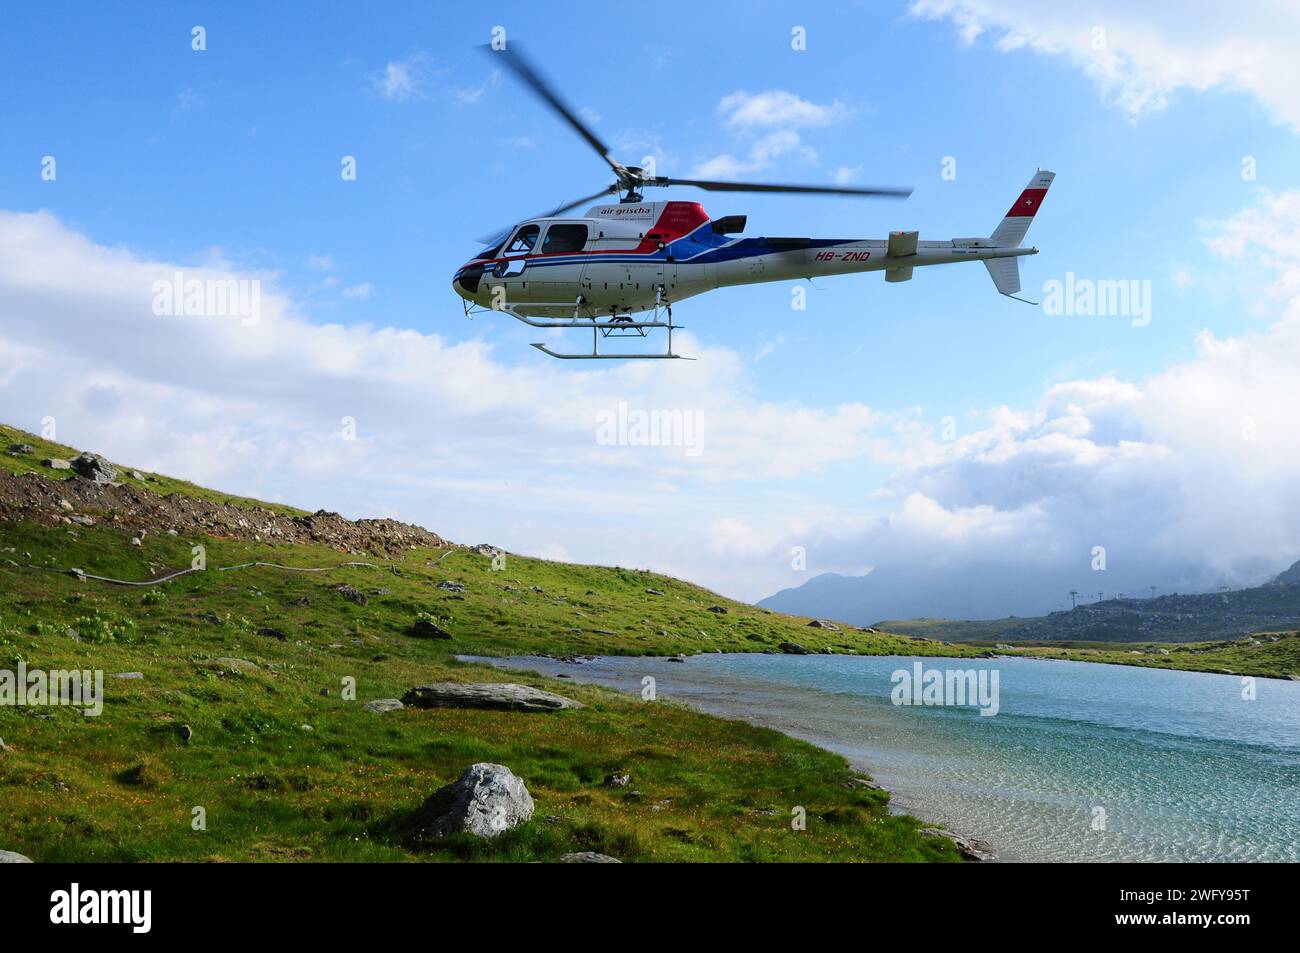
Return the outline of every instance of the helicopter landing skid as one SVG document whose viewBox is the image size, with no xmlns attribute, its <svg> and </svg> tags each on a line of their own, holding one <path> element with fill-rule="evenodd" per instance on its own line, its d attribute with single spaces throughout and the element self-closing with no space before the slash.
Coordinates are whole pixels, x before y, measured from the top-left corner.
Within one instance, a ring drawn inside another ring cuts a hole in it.
<svg viewBox="0 0 1300 953">
<path fill-rule="evenodd" d="M 534 327 L 548 328 L 591 329 L 593 336 L 593 344 L 591 353 L 566 353 L 553 351 L 546 343 L 535 343 L 531 345 L 548 356 L 563 360 L 617 360 L 678 359 L 695 360 L 673 352 L 672 345 L 673 331 L 683 326 L 673 324 L 671 305 L 662 299 L 662 288 L 656 304 L 646 321 L 635 319 L 630 315 L 611 315 L 608 319 L 582 318 L 577 315 L 584 303 L 581 299 L 574 304 L 574 318 L 556 319 L 538 319 L 520 314 L 510 307 L 502 309 L 520 321 Z M 663 353 L 601 353 L 600 346 L 601 339 L 627 337 L 647 337 L 652 329 L 667 329 L 667 347 Z"/>
</svg>

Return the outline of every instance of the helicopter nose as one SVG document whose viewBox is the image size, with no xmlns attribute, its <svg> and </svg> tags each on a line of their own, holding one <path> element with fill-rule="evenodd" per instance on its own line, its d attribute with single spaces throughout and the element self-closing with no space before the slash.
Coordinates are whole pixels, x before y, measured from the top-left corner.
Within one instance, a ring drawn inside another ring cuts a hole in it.
<svg viewBox="0 0 1300 953">
<path fill-rule="evenodd" d="M 459 271 L 453 279 L 453 289 L 463 297 L 472 299 L 477 293 L 484 268 L 481 264 L 467 266 Z"/>
</svg>

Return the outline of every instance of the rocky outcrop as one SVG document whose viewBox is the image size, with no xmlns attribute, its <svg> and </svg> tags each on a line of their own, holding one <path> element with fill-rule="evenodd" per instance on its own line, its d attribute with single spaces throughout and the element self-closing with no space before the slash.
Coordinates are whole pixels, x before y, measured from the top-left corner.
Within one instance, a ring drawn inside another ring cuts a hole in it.
<svg viewBox="0 0 1300 953">
<path fill-rule="evenodd" d="M 65 479 L 63 474 L 0 474 L 0 512 L 4 518 L 52 524 L 81 521 L 87 511 L 95 513 L 100 524 L 109 524 L 142 539 L 141 532 L 157 537 L 171 533 L 281 543 L 319 543 L 348 554 L 381 556 L 396 555 L 417 547 L 445 549 L 453 544 L 419 527 L 389 519 L 350 521 L 335 513 L 295 514 L 255 504 L 220 503 L 176 494 L 162 495 L 142 486 L 96 482 L 94 478 Z M 67 469 L 72 465 L 62 460 L 46 460 L 51 469 Z M 66 502 L 74 509 L 70 512 L 62 503 Z"/>
<path fill-rule="evenodd" d="M 403 696 L 402 703 L 421 708 L 451 707 L 519 711 L 552 711 L 569 708 L 582 708 L 581 703 L 547 691 L 512 683 L 459 683 L 443 682 L 414 687 Z"/>
<path fill-rule="evenodd" d="M 70 463 L 71 469 L 79 476 L 98 484 L 108 484 L 114 482 L 117 477 L 117 468 L 107 460 L 99 455 L 87 452 L 73 459 Z"/>
<path fill-rule="evenodd" d="M 414 815 L 414 840 L 426 840 L 462 833 L 491 838 L 527 822 L 533 814 L 534 802 L 523 781 L 501 764 L 477 763 L 472 765 L 454 782 L 436 791 Z"/>
</svg>

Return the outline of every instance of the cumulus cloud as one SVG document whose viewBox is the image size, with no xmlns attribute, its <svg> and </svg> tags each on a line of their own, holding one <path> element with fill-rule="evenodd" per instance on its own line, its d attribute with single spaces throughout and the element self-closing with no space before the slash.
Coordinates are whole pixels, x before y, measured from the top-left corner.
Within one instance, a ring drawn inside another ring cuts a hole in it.
<svg viewBox="0 0 1300 953">
<path fill-rule="evenodd" d="M 45 416 L 56 417 L 60 438 L 127 462 L 239 492 L 360 515 L 396 514 L 459 538 L 551 552 L 559 539 L 579 558 L 689 570 L 708 546 L 707 525 L 737 485 L 806 478 L 836 464 L 865 458 L 884 415 L 859 403 L 821 409 L 761 400 L 740 356 L 681 334 L 676 346 L 702 360 L 655 367 L 633 364 L 585 370 L 538 359 L 525 349 L 508 364 L 487 340 L 454 341 L 404 328 L 313 323 L 304 305 L 277 287 L 276 277 L 223 264 L 158 261 L 97 243 L 47 213 L 0 213 L 0 394 L 5 422 L 36 430 Z M 251 323 L 234 313 L 154 314 L 157 282 L 172 283 L 260 281 L 258 320 Z M 600 420 L 621 406 L 632 412 L 692 413 L 702 424 L 691 447 L 672 441 L 649 444 L 627 429 L 610 443 L 597 440 Z M 343 440 L 343 418 L 355 419 L 356 441 Z"/>
<path fill-rule="evenodd" d="M 1272 324 L 1231 338 L 1200 333 L 1193 356 L 1142 380 L 1108 375 L 1054 384 L 1029 407 L 991 407 L 944 434 L 922 408 L 812 407 L 763 400 L 742 357 L 683 335 L 678 346 L 703 360 L 577 369 L 497 351 L 490 338 L 460 341 L 395 327 L 314 323 L 304 304 L 277 288 L 276 275 L 242 271 L 219 261 L 167 262 L 100 245 L 47 213 L 0 213 L 0 394 L 6 422 L 36 430 L 42 417 L 55 416 L 63 439 L 132 463 L 243 493 L 359 515 L 397 515 L 466 541 L 488 540 L 521 551 L 668 570 L 752 599 L 809 578 L 791 570 L 791 550 L 804 547 L 809 571 L 912 570 L 917 613 L 935 599 L 934 572 L 943 570 L 949 606 L 1000 585 L 988 613 L 1053 609 L 1045 588 L 1138 592 L 1150 584 L 1185 590 L 1259 581 L 1299 555 L 1300 399 L 1300 193 L 1262 194 L 1257 204 L 1207 228 L 1207 244 L 1222 257 L 1262 259 L 1274 279 L 1260 297 L 1275 310 Z M 261 281 L 260 321 L 249 326 L 235 315 L 161 316 L 153 313 L 154 284 L 183 279 Z M 637 441 L 631 428 L 601 442 L 600 421 L 641 411 L 696 414 L 695 446 Z M 1088 564 L 1095 546 L 1107 548 L 1108 575 L 1092 576 Z M 356 441 L 341 438 L 344 417 L 356 419 Z M 858 478 L 869 467 L 886 478 Z"/>
<path fill-rule="evenodd" d="M 741 90 L 724 97 L 718 105 L 718 111 L 727 127 L 735 129 L 770 128 L 794 128 L 830 125 L 847 117 L 852 111 L 839 100 L 821 104 L 806 100 L 791 92 L 782 90 L 770 90 L 755 94 Z"/>
<path fill-rule="evenodd" d="M 1182 89 L 1243 91 L 1257 98 L 1278 121 L 1300 130 L 1300 98 L 1294 94 L 1300 83 L 1300 59 L 1295 55 L 1296 37 L 1300 35 L 1300 7 L 1291 0 L 1261 0 L 1228 8 L 1210 0 L 1185 0 L 1139 3 L 1123 0 L 1094 0 L 1090 4 L 1044 3 L 1039 0 L 914 0 L 910 10 L 915 17 L 953 22 L 965 43 L 989 41 L 1005 52 L 1026 49 L 1067 58 L 1090 76 L 1105 98 L 1134 116 L 1165 108 L 1173 94 Z"/>
<path fill-rule="evenodd" d="M 1229 258 L 1249 257 L 1267 263 L 1275 281 L 1264 293 L 1282 307 L 1268 328 L 1224 339 L 1203 331 L 1196 338 L 1196 355 L 1142 381 L 1127 381 L 1110 375 L 1049 386 L 1034 408 L 991 408 L 977 429 L 948 435 L 897 416 L 874 437 L 872 456 L 893 465 L 895 471 L 876 498 L 888 505 L 886 513 L 852 530 L 834 519 L 770 541 L 773 552 L 799 542 L 818 554 L 822 569 L 844 569 L 862 563 L 912 571 L 906 582 L 893 577 L 893 589 L 913 584 L 909 614 L 933 612 L 934 580 L 942 577 L 948 587 L 970 586 L 968 602 L 978 602 L 981 586 L 1002 585 L 993 613 L 1049 611 L 1066 587 L 1137 593 L 1150 585 L 1187 591 L 1223 584 L 1258 584 L 1300 556 L 1300 419 L 1294 412 L 1300 400 L 1300 193 L 1263 194 L 1257 205 L 1213 226 L 1207 244 Z M 1091 571 L 1095 546 L 1106 549 L 1107 573 Z M 1060 592 L 1046 595 L 1039 584 L 1048 578 Z M 992 580 L 987 567 L 999 567 L 1002 579 Z"/>
<path fill-rule="evenodd" d="M 828 103 L 815 103 L 785 90 L 771 90 L 759 93 L 738 91 L 723 97 L 717 108 L 725 129 L 735 133 L 746 145 L 743 154 L 722 153 L 698 162 L 690 171 L 691 178 L 736 179 L 766 170 L 781 159 L 794 156 L 809 165 L 818 160 L 817 152 L 803 140 L 799 129 L 828 126 L 847 118 L 853 111 L 838 99 Z M 841 174 L 852 175 L 855 170 L 841 170 Z"/>
</svg>

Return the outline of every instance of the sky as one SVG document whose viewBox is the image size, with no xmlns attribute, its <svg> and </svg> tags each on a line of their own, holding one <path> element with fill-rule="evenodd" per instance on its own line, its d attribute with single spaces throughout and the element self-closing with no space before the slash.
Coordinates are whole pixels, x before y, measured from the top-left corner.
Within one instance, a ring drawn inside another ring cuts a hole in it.
<svg viewBox="0 0 1300 953">
<path fill-rule="evenodd" d="M 0 74 L 10 91 L 0 132 L 0 420 L 155 471 L 305 508 L 408 519 L 464 543 L 492 542 L 519 554 L 668 571 L 741 599 L 757 599 L 823 572 L 932 571 L 985 614 L 1038 612 L 1061 605 L 1066 581 L 1083 591 L 1185 591 L 1259 582 L 1300 557 L 1300 384 L 1300 60 L 1300 9 L 1287 2 L 1172 3 L 904 0 L 900 2 L 663 4 L 625 23 L 601 4 L 107 3 L 0 11 Z M 696 361 L 588 364 L 553 361 L 527 346 L 539 333 L 494 314 L 467 320 L 449 281 L 489 231 L 608 184 L 602 162 L 479 49 L 499 30 L 529 53 L 628 165 L 652 158 L 660 175 L 913 186 L 908 201 L 671 192 L 718 215 L 747 214 L 747 234 L 874 238 L 905 227 L 928 239 L 988 235 L 1038 167 L 1058 176 L 1027 237 L 1042 253 L 1021 263 L 1027 305 L 999 296 L 978 264 L 924 269 L 902 285 L 868 274 L 805 282 L 806 309 L 792 308 L 792 282 L 720 290 L 679 305 L 677 349 Z M 175 276 L 259 281 L 260 317 L 158 314 L 154 283 Z M 700 426 L 692 446 L 635 446 L 601 437 L 618 408 L 683 413 Z M 1050 307 L 1050 289 L 1082 282 L 1133 282 L 1146 308 L 1087 315 Z M 1026 582 L 993 605 L 975 597 L 991 567 Z"/>
</svg>

